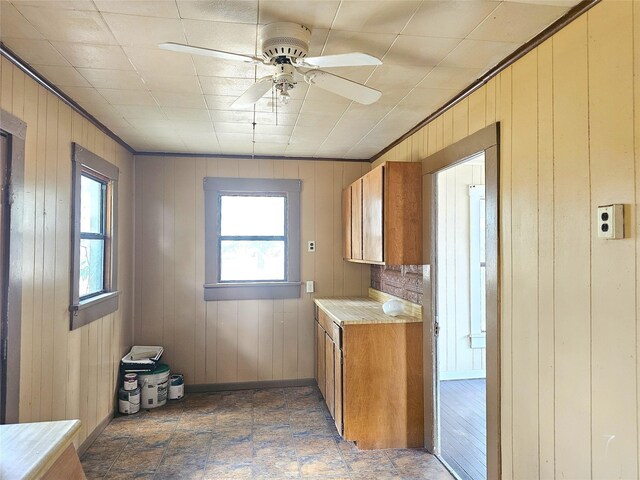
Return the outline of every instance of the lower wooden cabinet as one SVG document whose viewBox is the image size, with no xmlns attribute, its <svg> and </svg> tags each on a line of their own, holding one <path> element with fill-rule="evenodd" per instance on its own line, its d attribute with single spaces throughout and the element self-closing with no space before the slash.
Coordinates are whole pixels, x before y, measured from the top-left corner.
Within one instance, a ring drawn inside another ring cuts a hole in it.
<svg viewBox="0 0 640 480">
<path fill-rule="evenodd" d="M 422 359 L 422 323 L 393 323 L 351 324 L 340 327 L 322 310 L 316 306 L 315 336 L 316 380 L 338 431 L 346 440 L 353 441 L 362 449 L 422 447 L 424 443 L 423 433 L 424 429 Z"/>
</svg>

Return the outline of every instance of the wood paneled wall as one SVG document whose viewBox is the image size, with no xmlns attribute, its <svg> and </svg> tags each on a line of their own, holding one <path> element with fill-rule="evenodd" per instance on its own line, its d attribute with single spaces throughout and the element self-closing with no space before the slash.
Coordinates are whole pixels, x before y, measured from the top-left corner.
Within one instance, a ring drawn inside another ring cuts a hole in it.
<svg viewBox="0 0 640 480">
<path fill-rule="evenodd" d="M 500 189 L 502 452 L 503 479 L 557 478 L 639 478 L 640 361 L 640 259 L 637 226 L 640 216 L 637 206 L 640 189 L 640 2 L 604 0 L 461 102 L 376 161 L 417 161 L 490 124 L 500 121 Z M 614 241 L 597 239 L 596 206 L 613 203 L 625 203 L 626 239 Z"/>
<path fill-rule="evenodd" d="M 173 371 L 183 373 L 187 384 L 206 384 L 312 378 L 314 373 L 313 294 L 302 293 L 301 299 L 204 302 L 203 297 L 204 269 L 204 206 L 203 177 L 293 178 L 302 179 L 301 206 L 301 279 L 316 281 L 316 296 L 367 295 L 369 280 L 369 267 L 342 261 L 341 190 L 371 169 L 369 163 L 280 160 L 254 160 L 240 159 L 137 156 L 135 160 L 136 190 L 135 343 L 142 345 L 164 345 L 164 358 Z M 309 240 L 316 240 L 316 253 L 308 253 L 306 246 Z"/>
<path fill-rule="evenodd" d="M 442 280 L 438 287 L 439 322 L 441 329 L 438 337 L 440 378 L 445 379 L 478 378 L 484 377 L 485 361 L 485 348 L 471 348 L 469 335 L 471 331 L 470 277 L 469 185 L 484 185 L 484 165 L 461 164 L 439 173 L 437 177 L 438 187 L 438 230 L 440 235 L 438 243 L 438 267 L 437 278 Z"/>
<path fill-rule="evenodd" d="M 23 283 L 21 347 L 20 422 L 29 422 L 79 418 L 83 424 L 75 444 L 80 444 L 114 409 L 119 360 L 131 345 L 133 320 L 133 158 L 131 154 L 81 116 L 2 57 L 0 75 L 0 107 L 27 123 L 24 182 Z M 71 194 L 71 142 L 76 142 L 117 165 L 120 169 L 119 186 L 119 233 L 118 284 L 121 291 L 119 311 L 74 331 L 69 331 Z"/>
</svg>

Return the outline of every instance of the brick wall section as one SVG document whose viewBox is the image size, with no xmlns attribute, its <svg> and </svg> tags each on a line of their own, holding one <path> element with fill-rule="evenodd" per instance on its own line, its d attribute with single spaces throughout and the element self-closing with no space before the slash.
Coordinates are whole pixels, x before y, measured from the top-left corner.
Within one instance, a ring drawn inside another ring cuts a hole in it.
<svg viewBox="0 0 640 480">
<path fill-rule="evenodd" d="M 385 266 L 371 265 L 371 288 L 393 295 L 417 304 L 422 305 L 423 299 L 423 269 L 421 265 Z"/>
</svg>

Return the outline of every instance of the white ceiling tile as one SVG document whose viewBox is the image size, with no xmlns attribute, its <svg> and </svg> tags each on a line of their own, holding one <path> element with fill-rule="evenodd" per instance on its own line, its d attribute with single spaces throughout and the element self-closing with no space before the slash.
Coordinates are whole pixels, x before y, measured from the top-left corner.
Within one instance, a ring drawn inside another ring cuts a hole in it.
<svg viewBox="0 0 640 480">
<path fill-rule="evenodd" d="M 96 88 L 110 88 L 128 90 L 146 90 L 145 85 L 137 72 L 130 70 L 91 69 L 79 68 L 78 71 L 90 84 Z"/>
<path fill-rule="evenodd" d="M 471 84 L 474 80 L 478 78 L 482 71 L 481 69 L 465 68 L 437 66 L 417 85 L 421 88 L 438 88 L 455 89 L 459 91 Z"/>
<path fill-rule="evenodd" d="M 205 95 L 206 104 L 208 109 L 215 110 L 230 110 L 232 103 L 239 97 L 235 96 L 211 95 Z M 248 111 L 252 109 L 248 107 L 243 110 Z"/>
<path fill-rule="evenodd" d="M 411 88 L 421 81 L 433 68 L 429 66 L 415 66 L 393 65 L 381 65 L 376 68 L 371 77 L 367 82 L 367 85 L 382 91 L 384 96 L 386 90 L 401 88 Z"/>
<path fill-rule="evenodd" d="M 13 51 L 21 57 L 26 62 L 31 65 L 69 66 L 71 65 L 48 41 L 44 40 L 23 39 L 13 38 L 2 38 L 3 42 Z"/>
<path fill-rule="evenodd" d="M 210 114 L 213 122 L 229 123 L 238 122 L 244 122 L 250 124 L 253 122 L 253 112 L 238 111 L 234 111 L 210 110 Z"/>
<path fill-rule="evenodd" d="M 493 13 L 489 16 L 469 34 L 468 38 L 472 39 L 522 43 L 526 42 L 566 12 L 567 6 L 554 6 L 538 4 L 504 2 L 497 7 Z"/>
<path fill-rule="evenodd" d="M 102 13 L 103 17 L 120 45 L 127 46 L 156 46 L 160 43 L 166 42 L 185 43 L 186 39 L 184 33 L 181 22 L 179 19 L 116 14 L 114 13 Z"/>
<path fill-rule="evenodd" d="M 142 119 L 151 120 L 165 120 L 166 116 L 161 109 L 161 108 L 155 105 L 143 106 L 138 105 L 134 106 L 130 105 L 114 105 L 113 108 L 119 112 L 123 117 L 129 120 L 132 119 L 138 120 Z"/>
<path fill-rule="evenodd" d="M 313 30 L 315 28 L 330 28 L 339 6 L 340 1 L 307 0 L 259 0 L 259 21 L 261 25 L 277 22 L 291 22 L 301 24 Z"/>
<path fill-rule="evenodd" d="M 448 89 L 444 88 L 440 89 L 432 88 L 416 88 L 409 93 L 399 104 L 401 106 L 429 107 L 434 110 L 438 107 L 442 105 L 448 100 L 454 97 L 461 90 L 457 89 Z"/>
<path fill-rule="evenodd" d="M 368 54 L 381 59 L 391 46 L 397 35 L 389 34 L 378 34 L 331 30 L 329 33 L 325 49 L 322 53 L 324 55 L 329 55 L 353 52 L 360 52 Z"/>
<path fill-rule="evenodd" d="M 402 32 L 403 34 L 412 35 L 457 38 L 461 39 L 466 37 L 477 25 L 499 5 L 500 1 L 470 0 L 444 0 L 440 1 L 430 0 L 424 2 Z"/>
<path fill-rule="evenodd" d="M 75 69 L 72 67 L 39 65 L 34 65 L 35 69 L 49 81 L 59 87 L 68 86 L 87 87 L 91 86 L 87 80 Z"/>
<path fill-rule="evenodd" d="M 358 0 L 354 1 L 342 1 L 333 26 L 336 30 L 356 31 L 374 33 L 399 33 L 404 27 L 422 2 L 418 1 L 362 1 Z"/>
<path fill-rule="evenodd" d="M 176 107 L 163 107 L 162 110 L 168 119 L 173 120 L 182 121 L 205 122 L 210 122 L 210 116 L 207 109 L 199 109 Z"/>
<path fill-rule="evenodd" d="M 290 136 L 288 135 L 266 134 L 260 134 L 256 133 L 255 138 L 256 143 L 272 143 L 283 144 L 281 143 L 287 144 L 289 140 Z"/>
<path fill-rule="evenodd" d="M 178 0 L 177 2 L 179 9 L 181 18 L 222 22 L 241 23 L 256 24 L 257 20 L 258 0 Z"/>
<path fill-rule="evenodd" d="M 284 135 L 291 136 L 294 127 L 290 125 L 274 125 L 256 124 L 256 133 L 267 135 Z"/>
<path fill-rule="evenodd" d="M 206 21 L 198 20 L 182 20 L 188 43 L 190 45 L 243 54 L 252 55 L 256 54 L 256 29 L 255 25 Z"/>
<path fill-rule="evenodd" d="M 107 104 L 107 101 L 98 91 L 91 87 L 78 87 L 69 86 L 65 87 L 62 87 L 62 90 L 74 100 L 82 105 L 90 103 L 97 104 Z"/>
<path fill-rule="evenodd" d="M 311 36 L 309 44 L 309 51 L 307 56 L 311 57 L 321 55 L 328 37 L 329 31 L 328 29 L 318 28 L 313 28 L 311 32 Z"/>
<path fill-rule="evenodd" d="M 304 101 L 312 102 L 310 106 L 323 103 L 334 104 L 342 104 L 347 105 L 351 103 L 351 100 L 323 89 L 318 86 L 310 86 L 310 87 Z M 365 81 L 360 79 L 355 80 L 349 76 L 349 79 L 361 83 Z"/>
<path fill-rule="evenodd" d="M 205 98 L 201 95 L 167 92 L 153 92 L 152 95 L 156 100 L 158 105 L 162 107 L 173 107 L 196 108 L 206 108 Z"/>
<path fill-rule="evenodd" d="M 122 14 L 135 15 L 149 17 L 180 18 L 175 0 L 139 0 L 135 1 L 127 0 L 93 0 L 101 12 L 117 13 Z"/>
<path fill-rule="evenodd" d="M 242 141 L 238 142 L 230 141 L 220 141 L 220 148 L 223 153 L 230 155 L 251 155 L 252 153 L 253 144 Z"/>
<path fill-rule="evenodd" d="M 274 74 L 273 73 L 275 67 L 264 65 L 255 66 L 247 63 L 225 60 L 215 59 L 208 57 L 193 55 L 192 57 L 198 76 L 214 76 L 223 77 L 246 78 L 252 79 Z"/>
<path fill-rule="evenodd" d="M 297 127 L 316 127 L 320 128 L 328 125 L 333 126 L 339 119 L 344 111 L 343 110 L 336 113 L 328 113 L 322 114 L 315 112 L 306 112 L 298 117 L 297 122 L 293 124 Z"/>
<path fill-rule="evenodd" d="M 260 124 L 277 126 L 278 125 L 283 125 L 287 126 L 291 125 L 295 125 L 298 118 L 298 114 L 274 113 L 256 112 L 255 119 L 256 117 L 256 123 Z"/>
<path fill-rule="evenodd" d="M 199 77 L 202 90 L 205 95 L 228 96 L 238 97 L 248 89 L 255 82 L 251 79 L 228 78 L 220 77 Z"/>
<path fill-rule="evenodd" d="M 301 114 L 320 114 L 336 116 L 340 116 L 347 108 L 350 102 L 336 101 L 338 102 L 325 102 L 310 100 L 305 100 L 301 110 Z M 338 99 L 343 98 L 338 96 Z"/>
<path fill-rule="evenodd" d="M 306 126 L 296 125 L 293 130 L 291 136 L 295 138 L 305 137 L 306 138 L 320 137 L 324 137 L 328 135 L 335 127 L 336 123 L 334 121 L 329 123 L 324 123 L 318 124 L 314 126 Z"/>
<path fill-rule="evenodd" d="M 393 106 L 399 102 L 411 91 L 411 87 L 401 87 L 395 88 L 389 87 L 385 87 L 381 89 L 383 93 L 381 97 L 374 105 Z"/>
<path fill-rule="evenodd" d="M 214 122 L 214 130 L 218 133 L 232 133 L 253 134 L 253 124 L 245 122 L 241 123 L 234 123 Z"/>
<path fill-rule="evenodd" d="M 165 136 L 170 137 L 174 136 L 175 131 L 173 127 L 173 122 L 166 119 L 128 119 L 129 123 L 142 135 L 149 136 Z"/>
<path fill-rule="evenodd" d="M 172 124 L 176 132 L 180 135 L 184 134 L 187 135 L 210 135 L 214 137 L 215 133 L 213 125 L 210 121 L 201 122 L 187 121 L 177 121 L 173 120 Z"/>
<path fill-rule="evenodd" d="M 38 32 L 36 28 L 30 24 L 24 16 L 11 4 L 3 0 L 0 4 L 0 36 L 3 38 L 44 39 L 44 36 Z"/>
<path fill-rule="evenodd" d="M 517 48 L 520 44 L 512 43 L 465 39 L 441 62 L 441 66 L 453 67 L 474 68 L 484 70 L 496 64 Z"/>
<path fill-rule="evenodd" d="M 426 66 L 435 66 L 443 59 L 459 44 L 460 40 L 456 39 L 447 38 L 400 35 L 395 41 L 388 52 L 382 60 L 385 65 Z"/>
<path fill-rule="evenodd" d="M 98 89 L 98 92 L 107 99 L 108 103 L 115 105 L 146 106 L 152 106 L 157 104 L 149 92 L 132 90 L 108 89 Z"/>
<path fill-rule="evenodd" d="M 102 45 L 94 45 L 78 43 L 53 42 L 53 46 L 76 68 L 97 68 L 110 69 L 131 70 L 132 66 L 120 46 Z"/>
<path fill-rule="evenodd" d="M 217 138 L 221 144 L 226 143 L 242 143 L 246 145 L 251 145 L 253 141 L 253 135 L 250 133 L 217 133 Z"/>
<path fill-rule="evenodd" d="M 24 17 L 43 35 L 50 41 L 61 41 L 109 45 L 115 45 L 116 41 L 98 12 L 59 9 L 49 7 L 56 2 L 51 2 L 44 6 L 34 6 L 18 4 L 17 8 Z"/>
<path fill-rule="evenodd" d="M 163 75 L 152 72 L 146 72 L 142 71 L 141 74 L 144 82 L 147 88 L 154 92 L 159 91 L 164 91 L 176 93 L 183 93 L 198 94 L 202 92 L 198 78 L 194 75 L 179 75 L 167 74 Z"/>
<path fill-rule="evenodd" d="M 260 143 L 256 143 L 255 154 L 260 155 L 281 156 L 285 155 L 287 144 L 285 143 L 272 143 L 262 142 Z"/>
<path fill-rule="evenodd" d="M 123 47 L 124 51 L 126 55 L 137 70 L 162 74 L 170 72 L 177 75 L 191 75 L 195 74 L 195 70 L 191 56 L 185 54 L 163 50 L 157 48 Z"/>
<path fill-rule="evenodd" d="M 88 0 L 14 0 L 10 1 L 17 6 L 31 6 L 52 8 L 68 10 L 74 10 L 95 11 L 96 9 L 92 1 Z"/>
<path fill-rule="evenodd" d="M 206 153 L 210 153 L 215 154 L 220 153 L 220 144 L 215 136 L 189 136 L 181 135 L 181 138 L 186 147 L 188 152 L 201 154 Z"/>
</svg>

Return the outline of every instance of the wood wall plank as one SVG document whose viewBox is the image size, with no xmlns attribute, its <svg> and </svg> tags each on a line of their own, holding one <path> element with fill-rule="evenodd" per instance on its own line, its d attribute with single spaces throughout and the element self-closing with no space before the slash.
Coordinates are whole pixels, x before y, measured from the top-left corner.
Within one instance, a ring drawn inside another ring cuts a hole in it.
<svg viewBox="0 0 640 480">
<path fill-rule="evenodd" d="M 591 390 L 592 476 L 599 479 L 614 474 L 620 478 L 638 478 L 638 460 L 636 456 L 638 437 L 638 422 L 628 421 L 636 415 L 638 401 L 634 379 L 637 367 L 636 340 L 630 333 L 636 329 L 635 301 L 635 265 L 628 260 L 636 254 L 633 239 L 636 234 L 635 222 L 626 222 L 628 240 L 610 241 L 597 239 L 597 223 L 591 222 L 591 347 Z M 633 95 L 633 19 L 631 2 L 604 2 L 598 15 L 588 15 L 589 123 L 591 219 L 596 218 L 598 205 L 624 203 L 628 216 L 633 216 L 635 198 L 633 145 L 633 103 L 629 101 Z"/>
</svg>

